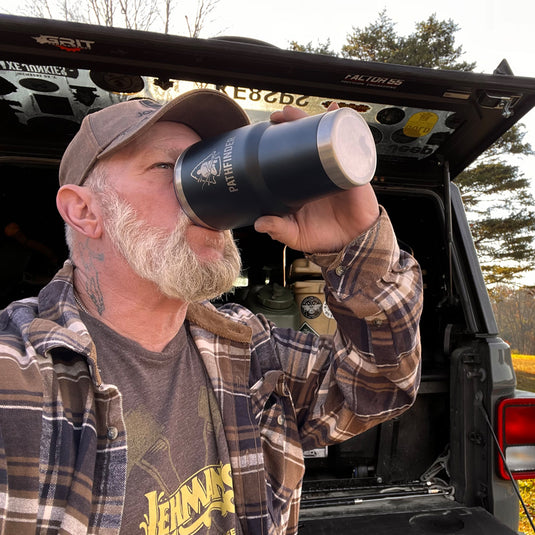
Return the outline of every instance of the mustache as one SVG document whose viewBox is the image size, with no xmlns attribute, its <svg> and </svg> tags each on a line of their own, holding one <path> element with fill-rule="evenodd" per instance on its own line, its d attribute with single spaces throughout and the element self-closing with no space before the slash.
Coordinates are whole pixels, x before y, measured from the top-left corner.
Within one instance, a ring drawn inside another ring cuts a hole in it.
<svg viewBox="0 0 535 535">
<path fill-rule="evenodd" d="M 171 232 L 151 225 L 143 220 L 139 219 L 133 206 L 120 198 L 118 194 L 110 189 L 102 194 L 101 204 L 104 217 L 104 227 L 114 247 L 127 263 L 140 277 L 153 282 L 163 294 L 173 298 L 178 298 L 186 302 L 194 302 L 214 298 L 231 289 L 241 270 L 241 259 L 231 231 L 205 233 L 206 243 L 219 247 L 223 246 L 223 260 L 201 260 L 192 249 L 187 240 L 186 234 L 188 227 L 196 225 L 182 212 L 178 214 L 176 225 Z"/>
</svg>

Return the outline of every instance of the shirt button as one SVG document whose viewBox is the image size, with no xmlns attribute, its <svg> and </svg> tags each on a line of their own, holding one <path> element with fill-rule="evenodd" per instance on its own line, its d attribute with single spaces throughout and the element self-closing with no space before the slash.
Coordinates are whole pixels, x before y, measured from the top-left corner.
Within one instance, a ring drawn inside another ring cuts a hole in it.
<svg viewBox="0 0 535 535">
<path fill-rule="evenodd" d="M 284 417 L 281 415 L 279 415 L 277 419 L 278 424 L 282 426 L 284 422 Z"/>
<path fill-rule="evenodd" d="M 341 276 L 345 273 L 346 268 L 344 266 L 340 265 L 336 267 L 335 270 L 336 275 Z"/>
<path fill-rule="evenodd" d="M 116 439 L 118 435 L 118 431 L 117 427 L 113 426 L 109 426 L 107 430 L 107 438 L 110 440 L 114 440 Z"/>
</svg>

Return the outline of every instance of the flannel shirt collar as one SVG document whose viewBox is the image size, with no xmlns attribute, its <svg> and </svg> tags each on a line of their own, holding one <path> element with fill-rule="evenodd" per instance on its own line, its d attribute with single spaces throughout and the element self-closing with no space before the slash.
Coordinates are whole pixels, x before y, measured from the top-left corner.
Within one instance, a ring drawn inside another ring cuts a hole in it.
<svg viewBox="0 0 535 535">
<path fill-rule="evenodd" d="M 80 317 L 74 296 L 73 281 L 74 267 L 71 261 L 67 260 L 62 268 L 53 279 L 40 293 L 37 300 L 37 310 L 32 306 L 28 306 L 25 312 L 21 313 L 22 332 L 26 331 L 28 340 L 37 351 L 43 355 L 59 347 L 66 348 L 84 356 L 88 360 L 94 380 L 99 386 L 101 382 L 96 361 L 96 352 L 94 346 L 86 327 Z M 191 323 L 198 326 L 207 331 L 235 342 L 247 344 L 251 343 L 252 333 L 251 328 L 245 324 L 234 321 L 218 311 L 210 302 L 190 304 L 186 317 Z"/>
</svg>

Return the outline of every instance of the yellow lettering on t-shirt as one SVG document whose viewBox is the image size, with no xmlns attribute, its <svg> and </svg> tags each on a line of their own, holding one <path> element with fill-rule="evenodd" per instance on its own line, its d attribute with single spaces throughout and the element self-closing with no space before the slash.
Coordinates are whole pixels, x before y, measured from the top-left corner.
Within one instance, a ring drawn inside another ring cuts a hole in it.
<svg viewBox="0 0 535 535">
<path fill-rule="evenodd" d="M 138 526 L 144 531 L 145 535 L 193 535 L 203 526 L 210 527 L 212 522 L 212 512 L 218 510 L 224 518 L 229 513 L 235 513 L 234 496 L 230 463 L 225 465 L 221 464 L 215 465 L 209 465 L 192 476 L 186 481 L 168 498 L 162 492 L 153 491 L 145 494 L 148 504 L 148 512 L 144 515 L 145 521 Z"/>
</svg>

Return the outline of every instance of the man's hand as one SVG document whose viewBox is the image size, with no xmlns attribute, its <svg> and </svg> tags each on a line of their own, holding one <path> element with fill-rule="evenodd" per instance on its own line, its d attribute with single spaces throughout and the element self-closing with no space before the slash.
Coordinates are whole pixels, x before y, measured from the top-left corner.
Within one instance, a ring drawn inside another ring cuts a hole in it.
<svg viewBox="0 0 535 535">
<path fill-rule="evenodd" d="M 369 184 L 356 187 L 305 204 L 298 212 L 281 217 L 273 216 L 263 216 L 256 220 L 255 229 L 259 232 L 268 233 L 272 238 L 285 244 L 293 249 L 311 253 L 320 253 L 337 252 L 373 225 L 379 216 L 379 208 L 372 186 Z M 271 116 L 271 121 L 277 123 L 295 120 L 308 116 L 305 112 L 293 107 L 287 106 L 281 111 L 274 112 Z M 334 102 L 327 110 L 330 111 L 339 108 Z"/>
</svg>

